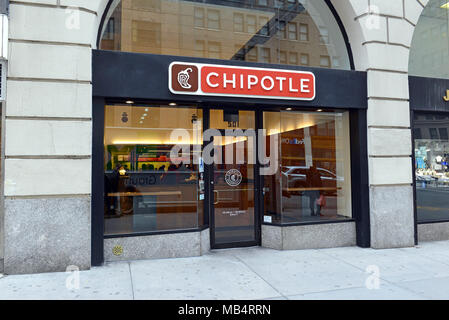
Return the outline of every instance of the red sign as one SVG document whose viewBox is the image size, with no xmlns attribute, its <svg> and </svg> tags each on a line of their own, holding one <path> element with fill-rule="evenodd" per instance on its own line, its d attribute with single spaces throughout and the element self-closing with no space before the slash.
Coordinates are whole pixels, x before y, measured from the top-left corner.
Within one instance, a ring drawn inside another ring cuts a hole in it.
<svg viewBox="0 0 449 320">
<path fill-rule="evenodd" d="M 172 93 L 177 94 L 209 95 L 214 96 L 233 96 L 274 99 L 313 100 L 315 97 L 315 76 L 311 72 L 261 68 L 254 68 L 190 63 L 178 62 L 172 62 L 169 68 L 169 88 Z"/>
</svg>

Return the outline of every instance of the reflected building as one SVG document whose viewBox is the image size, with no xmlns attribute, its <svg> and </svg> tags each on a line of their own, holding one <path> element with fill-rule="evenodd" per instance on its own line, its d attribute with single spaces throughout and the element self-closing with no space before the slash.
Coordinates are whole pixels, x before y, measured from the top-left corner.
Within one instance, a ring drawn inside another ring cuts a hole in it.
<svg viewBox="0 0 449 320">
<path fill-rule="evenodd" d="M 262 0 L 243 1 L 236 3 L 225 1 L 208 1 L 204 2 L 152 0 L 148 1 L 124 0 L 117 4 L 105 28 L 100 48 L 107 50 L 118 50 L 122 51 L 231 60 L 240 60 L 253 62 L 347 69 L 349 66 L 345 48 L 336 48 L 335 43 L 344 43 L 338 30 L 330 30 L 328 21 L 324 21 L 322 12 L 314 14 L 312 9 L 307 6 L 307 1 L 287 0 L 282 1 Z"/>
</svg>

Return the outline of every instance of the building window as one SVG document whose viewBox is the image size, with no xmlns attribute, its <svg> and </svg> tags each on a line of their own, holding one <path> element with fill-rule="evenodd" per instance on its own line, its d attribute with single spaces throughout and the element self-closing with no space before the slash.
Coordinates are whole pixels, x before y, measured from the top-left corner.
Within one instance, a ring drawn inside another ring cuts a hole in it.
<svg viewBox="0 0 449 320">
<path fill-rule="evenodd" d="M 277 20 L 278 28 L 279 29 L 278 34 L 281 39 L 286 39 L 286 25 L 285 21 L 279 20 Z"/>
<path fill-rule="evenodd" d="M 349 113 L 345 112 L 329 115 L 318 113 L 305 113 L 291 111 L 285 112 L 263 112 L 263 119 L 264 128 L 268 133 L 266 142 L 268 153 L 273 152 L 269 147 L 276 137 L 281 147 L 274 149 L 279 159 L 281 169 L 271 175 L 264 176 L 264 215 L 274 223 L 283 224 L 290 224 L 304 222 L 352 219 L 351 193 L 350 144 L 349 121 Z M 271 159 L 274 155 L 269 154 Z"/>
<path fill-rule="evenodd" d="M 449 181 L 449 139 L 448 135 L 449 127 L 449 116 L 438 116 L 434 117 L 432 114 L 420 113 L 415 113 L 413 122 L 414 140 L 416 191 L 417 213 L 418 222 L 425 222 L 449 220 L 449 199 L 447 195 L 447 181 Z"/>
<path fill-rule="evenodd" d="M 114 33 L 115 33 L 114 29 L 115 23 L 115 19 L 113 18 L 111 18 L 108 22 L 106 26 L 106 27 L 103 39 L 106 40 L 113 40 L 114 38 Z"/>
<path fill-rule="evenodd" d="M 256 32 L 256 16 L 250 15 L 249 14 L 246 18 L 247 22 L 247 32 L 251 34 L 255 34 Z"/>
<path fill-rule="evenodd" d="M 207 12 L 207 27 L 210 29 L 214 29 L 219 30 L 220 28 L 220 11 L 216 10 L 208 9 Z"/>
<path fill-rule="evenodd" d="M 300 36 L 300 40 L 303 41 L 309 41 L 309 31 L 308 24 L 300 24 L 300 30 L 299 28 Z"/>
<path fill-rule="evenodd" d="M 259 21 L 260 29 L 259 34 L 264 36 L 268 36 L 269 34 L 269 21 L 267 17 L 259 17 Z"/>
<path fill-rule="evenodd" d="M 280 64 L 287 64 L 287 55 L 286 51 L 279 51 L 279 60 Z"/>
<path fill-rule="evenodd" d="M 266 63 L 270 63 L 271 61 L 271 57 L 270 48 L 261 48 L 261 62 Z"/>
<path fill-rule="evenodd" d="M 287 26 L 288 30 L 288 40 L 297 40 L 297 24 L 294 22 L 289 22 Z"/>
<path fill-rule="evenodd" d="M 330 61 L 330 57 L 328 56 L 320 56 L 320 66 L 323 67 L 329 68 L 331 66 Z"/>
<path fill-rule="evenodd" d="M 321 27 L 319 28 L 320 32 L 320 42 L 323 44 L 329 44 L 329 33 L 328 29 L 324 27 Z"/>
<path fill-rule="evenodd" d="M 257 62 L 258 60 L 258 56 L 257 47 L 254 47 L 248 51 L 246 55 L 246 60 L 250 62 Z"/>
<path fill-rule="evenodd" d="M 208 57 L 211 58 L 216 59 L 220 59 L 221 57 L 221 44 L 218 42 L 214 42 L 210 41 L 209 43 L 208 41 Z"/>
<path fill-rule="evenodd" d="M 429 128 L 430 138 L 433 139 L 438 139 L 438 133 L 436 128 Z"/>
<path fill-rule="evenodd" d="M 196 40 L 195 43 L 195 48 L 196 56 L 199 57 L 206 57 L 206 50 L 205 41 L 203 40 Z"/>
<path fill-rule="evenodd" d="M 257 0 L 258 5 L 261 6 L 268 6 L 268 0 Z"/>
<path fill-rule="evenodd" d="M 301 65 L 308 66 L 310 62 L 309 61 L 309 55 L 307 54 L 301 54 L 300 58 L 301 60 Z"/>
<path fill-rule="evenodd" d="M 297 65 L 298 63 L 298 54 L 295 52 L 290 52 L 289 55 L 289 64 L 292 65 Z"/>
<path fill-rule="evenodd" d="M 197 27 L 205 27 L 205 12 L 204 8 L 195 7 L 194 10 L 194 26 Z"/>
<path fill-rule="evenodd" d="M 202 141 L 202 110 L 193 108 L 176 108 L 177 117 L 173 117 L 173 107 L 162 105 L 133 106 L 125 105 L 107 105 L 105 109 L 104 143 L 105 151 L 104 171 L 105 189 L 104 213 L 105 235 L 136 234 L 146 232 L 197 228 L 202 224 L 203 206 L 198 177 L 198 165 L 192 164 L 194 145 Z M 170 140 L 170 130 L 181 128 L 193 133 L 188 147 L 190 160 L 185 163 L 173 164 L 169 151 L 179 142 Z"/>
<path fill-rule="evenodd" d="M 240 13 L 234 13 L 234 32 L 244 32 L 244 15 Z"/>
</svg>

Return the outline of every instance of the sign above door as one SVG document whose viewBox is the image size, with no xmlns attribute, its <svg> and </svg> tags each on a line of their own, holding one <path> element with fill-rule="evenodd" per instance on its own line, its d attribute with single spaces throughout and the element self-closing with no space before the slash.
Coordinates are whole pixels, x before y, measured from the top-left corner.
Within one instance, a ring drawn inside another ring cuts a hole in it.
<svg viewBox="0 0 449 320">
<path fill-rule="evenodd" d="M 278 99 L 301 100 L 311 101 L 315 99 L 316 91 L 315 75 L 311 72 L 279 69 L 257 68 L 234 66 L 193 63 L 183 62 L 172 62 L 169 66 L 169 81 L 168 85 L 171 93 L 185 95 L 230 96 L 256 98 Z"/>
</svg>

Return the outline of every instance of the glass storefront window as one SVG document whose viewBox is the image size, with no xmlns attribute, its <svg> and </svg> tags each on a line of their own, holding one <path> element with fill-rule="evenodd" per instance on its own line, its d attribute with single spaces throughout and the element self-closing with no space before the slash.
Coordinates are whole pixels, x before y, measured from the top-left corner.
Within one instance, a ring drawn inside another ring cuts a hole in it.
<svg viewBox="0 0 449 320">
<path fill-rule="evenodd" d="M 306 112 L 280 111 L 282 112 L 264 112 L 263 119 L 266 132 L 267 154 L 271 152 L 278 152 L 279 168 L 276 173 L 264 177 L 264 221 L 283 224 L 318 221 L 347 219 L 352 217 L 351 198 L 350 138 L 349 133 L 349 112 L 338 113 Z M 277 141 L 277 148 L 269 146 L 275 141 Z M 270 137 L 276 135 L 276 140 Z"/>
<path fill-rule="evenodd" d="M 449 8 L 446 0 L 430 0 L 425 7 L 415 28 L 410 50 L 409 69 L 409 74 L 413 76 L 418 76 L 434 78 L 449 78 L 449 65 L 447 62 L 449 59 L 449 39 L 448 35 L 449 25 Z"/>
<path fill-rule="evenodd" d="M 103 27 L 100 49 L 132 52 L 237 60 L 278 64 L 303 65 L 350 70 L 350 64 L 345 41 L 335 18 L 324 0 L 307 1 L 269 0 L 214 1 L 148 0 L 115 0 L 112 5 Z M 297 58 L 308 56 L 307 62 Z"/>
<path fill-rule="evenodd" d="M 105 228 L 105 235 L 138 233 L 165 230 L 196 228 L 202 224 L 203 218 L 204 184 L 203 174 L 193 160 L 194 153 L 201 149 L 202 141 L 202 110 L 192 107 L 173 107 L 165 105 L 132 106 L 128 105 L 106 105 L 105 110 L 104 158 L 105 202 L 104 206 Z M 180 145 L 190 150 L 188 158 L 184 152 L 182 159 L 171 159 L 170 151 L 174 145 Z M 186 141 L 173 138 L 174 129 L 180 129 L 188 133 Z"/>
<path fill-rule="evenodd" d="M 449 141 L 448 137 L 449 123 L 449 115 L 436 115 L 416 113 L 414 117 L 415 172 L 416 186 L 417 216 L 419 222 L 449 220 Z"/>
</svg>

